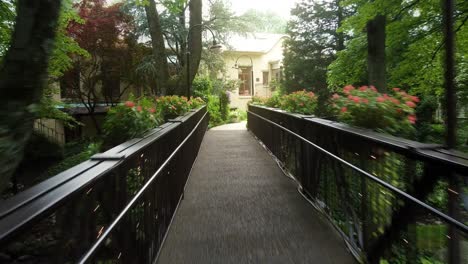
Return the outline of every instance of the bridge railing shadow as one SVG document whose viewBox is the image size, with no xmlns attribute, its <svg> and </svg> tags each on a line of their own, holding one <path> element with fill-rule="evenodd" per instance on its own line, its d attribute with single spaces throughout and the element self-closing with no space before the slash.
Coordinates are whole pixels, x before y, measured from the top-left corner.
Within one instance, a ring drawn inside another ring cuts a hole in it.
<svg viewBox="0 0 468 264">
<path fill-rule="evenodd" d="M 74 263 L 78 261 L 89 263 L 151 263 L 156 257 L 179 202 L 182 198 L 186 182 L 208 125 L 209 118 L 205 106 L 172 120 L 150 131 L 143 137 L 130 140 L 105 152 L 94 156 L 89 160 L 51 178 L 5 201 L 0 204 L 0 252 L 2 256 L 1 263 L 16 263 L 20 260 L 29 263 Z"/>
<path fill-rule="evenodd" d="M 467 263 L 468 241 L 468 156 L 462 153 L 445 149 L 441 146 L 421 143 L 348 126 L 343 124 L 313 117 L 287 113 L 282 110 L 250 105 L 248 115 L 248 129 L 261 141 L 287 173 L 294 177 L 300 186 L 304 196 L 333 223 L 357 258 L 365 262 L 376 263 L 456 263 Z"/>
</svg>

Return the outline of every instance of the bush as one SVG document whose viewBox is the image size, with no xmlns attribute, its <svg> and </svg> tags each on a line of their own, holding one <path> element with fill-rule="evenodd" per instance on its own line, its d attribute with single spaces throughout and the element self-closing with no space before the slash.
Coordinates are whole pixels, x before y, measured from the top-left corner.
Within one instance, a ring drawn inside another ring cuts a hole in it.
<svg viewBox="0 0 468 264">
<path fill-rule="evenodd" d="M 221 116 L 220 107 L 220 101 L 218 97 L 216 96 L 210 95 L 208 96 L 207 111 L 209 112 L 210 118 L 210 122 L 209 126 L 212 127 L 220 125 L 224 123 L 224 122 Z"/>
<path fill-rule="evenodd" d="M 206 104 L 205 103 L 200 97 L 194 97 L 196 98 L 191 97 L 188 103 L 189 103 L 190 108 L 193 109 L 197 109 Z"/>
<path fill-rule="evenodd" d="M 416 123 L 415 109 L 416 103 L 420 101 L 418 97 L 409 95 L 398 88 L 393 88 L 392 95 L 379 93 L 373 86 L 361 86 L 359 89 L 349 85 L 343 88 L 342 95 L 334 94 L 332 98 L 332 103 L 339 120 L 348 124 L 375 130 L 401 136 L 402 133 L 407 135 L 415 131 L 412 125 Z"/>
<path fill-rule="evenodd" d="M 235 110 L 230 112 L 229 122 L 231 123 L 235 123 L 248 120 L 247 119 L 247 112 L 243 110 L 237 109 Z"/>
<path fill-rule="evenodd" d="M 304 114 L 313 114 L 316 108 L 317 104 L 317 98 L 313 92 L 308 92 L 304 90 L 302 91 L 298 91 L 282 97 L 281 107 L 285 110 L 289 112 Z"/>
<path fill-rule="evenodd" d="M 221 93 L 219 97 L 220 109 L 220 115 L 222 120 L 226 122 L 227 120 L 228 122 L 229 112 L 229 107 L 230 101 L 229 96 L 227 92 L 223 93 Z"/>
<path fill-rule="evenodd" d="M 265 105 L 267 100 L 267 98 L 257 96 L 253 96 L 249 102 L 249 104 L 256 105 Z"/>
<path fill-rule="evenodd" d="M 105 147 L 110 147 L 136 137 L 140 137 L 146 132 L 162 123 L 162 119 L 160 114 L 148 98 L 143 98 L 138 102 L 128 101 L 123 105 L 116 106 L 110 109 L 107 115 L 103 127 L 104 141 Z"/>
<path fill-rule="evenodd" d="M 171 118 L 175 118 L 177 116 L 185 114 L 190 108 L 187 98 L 183 96 L 182 97 L 173 95 L 174 96 L 165 96 L 157 98 L 157 99 L 156 103 L 160 112 L 162 116 L 166 121 Z"/>
<path fill-rule="evenodd" d="M 204 100 L 208 100 L 208 95 L 212 94 L 213 86 L 212 82 L 209 77 L 205 76 L 201 76 L 197 75 L 193 81 L 192 83 L 193 95 L 199 97 L 200 97 Z"/>
<path fill-rule="evenodd" d="M 265 101 L 265 105 L 269 107 L 279 108 L 281 107 L 282 97 L 278 94 L 276 93 L 273 95 Z"/>
</svg>

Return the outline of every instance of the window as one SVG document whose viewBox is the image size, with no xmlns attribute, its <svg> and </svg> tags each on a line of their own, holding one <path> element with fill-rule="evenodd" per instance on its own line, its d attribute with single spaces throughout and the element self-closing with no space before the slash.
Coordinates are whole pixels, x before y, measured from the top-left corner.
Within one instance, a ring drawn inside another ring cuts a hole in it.
<svg viewBox="0 0 468 264">
<path fill-rule="evenodd" d="M 240 70 L 238 78 L 241 81 L 239 89 L 239 95 L 242 96 L 251 96 L 252 94 L 252 80 L 253 75 L 252 71 L 252 67 L 240 67 L 239 70 Z"/>
<path fill-rule="evenodd" d="M 264 71 L 263 74 L 263 84 L 264 86 L 268 86 L 269 84 L 269 73 L 268 71 Z"/>
</svg>

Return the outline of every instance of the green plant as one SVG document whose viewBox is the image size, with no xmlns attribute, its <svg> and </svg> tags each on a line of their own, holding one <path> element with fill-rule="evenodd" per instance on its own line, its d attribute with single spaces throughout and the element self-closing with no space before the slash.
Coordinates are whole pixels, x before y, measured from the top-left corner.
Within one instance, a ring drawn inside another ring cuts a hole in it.
<svg viewBox="0 0 468 264">
<path fill-rule="evenodd" d="M 139 100 L 138 105 L 132 101 L 125 102 L 125 104 L 116 106 L 110 109 L 107 115 L 103 127 L 105 147 L 109 147 L 123 142 L 129 139 L 141 136 L 150 129 L 153 128 L 162 123 L 162 119 L 159 112 L 157 112 L 155 107 L 151 103 L 151 99 L 143 98 Z"/>
<path fill-rule="evenodd" d="M 235 123 L 248 120 L 247 119 L 247 112 L 243 110 L 238 109 L 231 111 L 229 117 L 229 122 L 231 123 Z"/>
<path fill-rule="evenodd" d="M 166 120 L 177 116 L 185 114 L 190 108 L 187 98 L 183 96 L 178 96 L 172 95 L 174 96 L 164 96 L 157 98 L 156 102 L 157 106 L 160 111 L 162 115 Z"/>
<path fill-rule="evenodd" d="M 281 108 L 289 112 L 304 114 L 313 114 L 317 105 L 317 98 L 313 92 L 308 92 L 304 90 L 300 91 L 297 91 L 290 94 L 282 97 L 281 104 Z"/>
<path fill-rule="evenodd" d="M 229 114 L 229 107 L 230 101 L 229 96 L 227 92 L 223 93 L 222 92 L 219 96 L 220 114 L 222 120 L 226 122 L 228 120 Z"/>
<path fill-rule="evenodd" d="M 265 105 L 266 103 L 267 98 L 257 96 L 253 96 L 249 102 L 249 104 L 256 105 Z"/>
<path fill-rule="evenodd" d="M 190 108 L 193 109 L 197 109 L 204 105 L 205 105 L 205 101 L 202 98 L 198 97 L 191 97 L 189 101 L 188 102 Z"/>
<path fill-rule="evenodd" d="M 373 86 L 362 86 L 358 88 L 349 85 L 344 87 L 342 95 L 336 94 L 332 96 L 332 103 L 339 120 L 348 124 L 371 129 L 378 131 L 400 136 L 403 134 L 408 135 L 414 132 L 413 126 L 416 122 L 415 107 L 420 98 L 408 94 L 398 88 L 393 88 L 392 95 L 379 93 Z"/>
<path fill-rule="evenodd" d="M 224 122 L 221 116 L 220 109 L 220 104 L 219 99 L 217 96 L 209 95 L 208 97 L 207 110 L 210 116 L 210 121 L 209 126 L 212 127 L 220 125 L 224 123 Z"/>
<path fill-rule="evenodd" d="M 192 86 L 194 96 L 204 98 L 202 99 L 207 100 L 208 96 L 212 93 L 213 87 L 213 86 L 212 82 L 209 77 L 205 76 L 201 76 L 197 75 L 193 81 Z"/>
<path fill-rule="evenodd" d="M 281 106 L 282 97 L 281 96 L 279 93 L 274 93 L 271 97 L 267 98 L 267 100 L 265 102 L 265 106 L 277 108 L 280 108 Z"/>
</svg>

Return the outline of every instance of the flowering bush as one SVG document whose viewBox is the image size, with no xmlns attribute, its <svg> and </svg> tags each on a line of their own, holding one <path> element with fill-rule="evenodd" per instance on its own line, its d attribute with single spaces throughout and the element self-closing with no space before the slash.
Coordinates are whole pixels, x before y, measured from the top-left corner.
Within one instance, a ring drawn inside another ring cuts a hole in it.
<svg viewBox="0 0 468 264">
<path fill-rule="evenodd" d="M 189 101 L 188 102 L 190 108 L 193 109 L 197 109 L 204 105 L 205 105 L 205 103 L 202 98 L 198 97 L 191 97 Z"/>
<path fill-rule="evenodd" d="M 304 114 L 313 114 L 315 109 L 317 105 L 317 98 L 313 92 L 308 92 L 306 90 L 294 92 L 288 95 L 283 96 L 281 104 L 281 108 L 289 112 Z"/>
<path fill-rule="evenodd" d="M 278 94 L 274 94 L 265 101 L 265 105 L 269 107 L 272 107 L 277 108 L 281 107 L 281 105 L 282 97 Z"/>
<path fill-rule="evenodd" d="M 177 96 L 173 95 L 175 96 L 163 96 L 156 99 L 156 104 L 158 105 L 158 109 L 160 110 L 162 115 L 166 120 L 181 115 L 185 114 L 190 108 L 187 98 L 183 96 L 181 97 Z"/>
<path fill-rule="evenodd" d="M 138 101 L 133 100 L 125 102 L 124 104 L 116 106 L 110 109 L 107 115 L 103 126 L 104 138 L 104 143 L 106 147 L 109 147 L 123 142 L 129 139 L 141 136 L 146 132 L 162 123 L 162 119 L 154 104 L 151 99 L 143 98 Z"/>
<path fill-rule="evenodd" d="M 332 104 L 340 121 L 353 125 L 385 132 L 396 135 L 402 133 L 407 133 L 413 130 L 413 125 L 417 121 L 414 108 L 419 101 L 418 97 L 410 95 L 398 88 L 393 88 L 391 94 L 386 94 L 379 93 L 375 87 L 371 86 L 362 86 L 357 88 L 349 84 L 343 88 L 342 94 L 334 94 L 332 97 Z"/>
<path fill-rule="evenodd" d="M 265 104 L 267 100 L 267 98 L 257 96 L 253 96 L 250 101 L 249 103 L 253 105 L 265 105 Z"/>
</svg>

